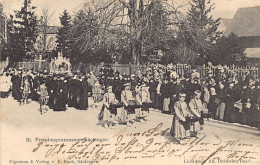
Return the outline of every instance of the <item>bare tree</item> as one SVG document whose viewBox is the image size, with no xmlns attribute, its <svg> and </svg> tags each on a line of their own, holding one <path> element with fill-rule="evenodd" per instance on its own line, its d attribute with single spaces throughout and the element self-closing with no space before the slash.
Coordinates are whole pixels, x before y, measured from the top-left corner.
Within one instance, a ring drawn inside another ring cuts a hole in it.
<svg viewBox="0 0 260 165">
<path fill-rule="evenodd" d="M 181 11 L 187 4 L 186 0 L 178 4 L 174 1 L 166 0 L 88 0 L 85 4 L 84 8 L 91 8 L 95 14 L 98 18 L 99 25 L 98 36 L 94 41 L 97 43 L 103 43 L 107 45 L 105 46 L 111 47 L 119 45 L 122 46 L 122 38 L 124 41 L 123 45 L 128 44 L 128 47 L 132 56 L 132 61 L 135 65 L 140 63 L 141 55 L 145 53 L 146 50 L 151 49 L 152 44 L 154 44 L 149 41 L 149 37 L 154 34 L 153 31 L 155 26 L 152 21 L 155 3 L 159 3 L 163 5 L 163 9 L 166 13 L 167 21 L 169 24 L 165 25 L 164 23 L 164 19 L 161 19 L 161 23 L 156 24 L 160 24 L 176 30 L 178 29 L 178 19 L 182 21 L 185 17 Z M 86 48 L 86 43 L 91 41 L 85 39 L 86 42 L 82 41 L 87 34 L 83 34 L 76 39 L 83 43 L 82 47 Z M 77 27 L 72 27 L 72 34 L 76 32 Z M 78 25 L 82 26 L 84 23 L 84 19 L 82 23 Z M 175 37 L 171 34 L 172 36 L 167 37 Z"/>
<path fill-rule="evenodd" d="M 45 54 L 47 50 L 51 47 L 53 47 L 53 38 L 50 38 L 48 41 L 49 26 L 53 23 L 54 19 L 55 12 L 50 6 L 46 5 L 42 7 L 41 16 L 39 27 L 39 34 L 37 39 L 36 48 L 39 55 L 41 55 Z"/>
<path fill-rule="evenodd" d="M 42 10 L 43 30 L 43 41 L 44 47 L 43 52 L 45 53 L 47 45 L 46 40 L 47 40 L 48 26 L 52 23 L 54 14 L 55 14 L 55 11 L 51 9 L 52 8 L 47 5 L 45 5 Z"/>
</svg>

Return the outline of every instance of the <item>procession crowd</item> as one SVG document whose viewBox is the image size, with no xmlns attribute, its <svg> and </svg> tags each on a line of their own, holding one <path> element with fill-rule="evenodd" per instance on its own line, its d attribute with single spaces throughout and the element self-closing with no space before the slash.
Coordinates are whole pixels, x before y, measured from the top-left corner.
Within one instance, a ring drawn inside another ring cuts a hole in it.
<svg viewBox="0 0 260 165">
<path fill-rule="evenodd" d="M 5 70 L 1 75 L 0 80 L 1 98 L 7 98 L 11 92 L 13 98 L 18 101 L 21 106 L 30 103 L 30 101 L 39 101 L 40 105 L 40 112 L 44 113 L 51 109 L 54 111 L 64 111 L 69 107 L 73 107 L 79 110 L 88 110 L 89 106 L 88 101 L 89 97 L 93 97 L 94 105 L 89 105 L 98 107 L 100 101 L 102 104 L 98 119 L 103 122 L 104 127 L 112 127 L 118 124 L 125 124 L 130 125 L 137 122 L 146 122 L 149 118 L 151 108 L 159 110 L 163 113 L 174 115 L 171 132 L 172 135 L 178 138 L 182 138 L 189 137 L 191 132 L 198 135 L 204 123 L 203 118 L 211 118 L 228 122 L 236 122 L 253 126 L 259 127 L 260 111 L 260 82 L 249 71 L 245 77 L 240 77 L 234 72 L 229 72 L 220 66 L 213 72 L 209 69 L 205 78 L 201 78 L 200 74 L 195 69 L 190 73 L 186 73 L 182 75 L 178 75 L 176 69 L 167 67 L 163 68 L 156 67 L 148 68 L 145 73 L 139 70 L 135 74 L 127 75 L 124 73 L 114 72 L 111 67 L 102 66 L 97 77 L 91 72 L 89 73 L 77 71 L 73 73 L 59 74 L 53 74 L 46 71 L 40 72 L 25 71 L 22 69 L 11 69 Z"/>
</svg>

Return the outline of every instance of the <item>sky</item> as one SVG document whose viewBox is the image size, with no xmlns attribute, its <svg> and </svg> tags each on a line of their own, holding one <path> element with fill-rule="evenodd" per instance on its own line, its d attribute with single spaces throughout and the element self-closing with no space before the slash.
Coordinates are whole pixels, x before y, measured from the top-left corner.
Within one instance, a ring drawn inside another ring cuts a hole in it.
<svg viewBox="0 0 260 165">
<path fill-rule="evenodd" d="M 59 17 L 61 14 L 65 9 L 69 11 L 72 16 L 83 4 L 86 0 L 32 0 L 32 5 L 37 7 L 36 14 L 40 16 L 40 11 L 42 10 L 43 6 L 48 6 L 54 11 L 54 15 L 53 19 L 51 23 L 53 25 L 60 25 L 59 21 Z M 238 9 L 241 8 L 249 7 L 260 6 L 260 0 L 210 0 L 215 3 L 215 8 L 212 14 L 215 18 L 219 17 L 232 19 Z M 22 4 L 24 0 L 0 0 L 4 5 L 4 11 L 5 11 L 7 15 L 12 14 L 13 14 L 13 10 L 19 10 L 22 6 Z M 181 2 L 179 3 L 186 1 L 188 2 L 190 0 L 175 0 L 176 3 Z"/>
</svg>

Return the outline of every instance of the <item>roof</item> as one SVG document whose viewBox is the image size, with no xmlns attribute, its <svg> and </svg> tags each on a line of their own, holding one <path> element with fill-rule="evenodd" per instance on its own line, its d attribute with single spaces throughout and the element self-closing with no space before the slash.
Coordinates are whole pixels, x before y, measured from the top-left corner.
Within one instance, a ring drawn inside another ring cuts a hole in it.
<svg viewBox="0 0 260 165">
<path fill-rule="evenodd" d="M 259 58 L 260 60 L 260 48 L 246 48 L 245 53 L 246 53 L 246 57 L 249 58 Z"/>
<path fill-rule="evenodd" d="M 230 31 L 232 27 L 232 19 L 230 19 L 222 18 L 221 20 L 225 27 L 225 32 L 223 33 L 228 34 L 230 34 L 232 32 Z"/>
<path fill-rule="evenodd" d="M 224 33 L 228 34 L 232 32 L 236 34 L 238 37 L 251 36 L 260 36 L 260 6 L 255 6 L 257 7 L 240 8 L 236 13 L 233 19 L 232 20 L 228 19 L 222 19 L 222 21 L 226 28 L 226 32 Z"/>
</svg>

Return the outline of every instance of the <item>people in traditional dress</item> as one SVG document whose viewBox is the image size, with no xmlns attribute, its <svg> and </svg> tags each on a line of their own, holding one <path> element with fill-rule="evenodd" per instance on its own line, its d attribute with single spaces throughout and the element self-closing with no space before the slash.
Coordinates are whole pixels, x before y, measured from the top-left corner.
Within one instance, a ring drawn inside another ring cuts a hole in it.
<svg viewBox="0 0 260 165">
<path fill-rule="evenodd" d="M 243 119 L 241 119 L 245 121 L 244 125 L 245 124 L 249 124 L 247 125 L 253 126 L 255 121 L 255 114 L 257 113 L 253 112 L 256 110 L 256 106 L 255 106 L 257 101 L 257 97 L 260 97 L 256 95 L 258 94 L 257 92 L 255 82 L 251 79 L 250 79 L 246 88 L 247 89 L 244 89 L 242 98 L 243 108 L 242 113 L 243 111 Z"/>
<path fill-rule="evenodd" d="M 79 109 L 80 109 L 80 94 L 82 91 L 82 80 L 80 74 L 78 74 L 74 82 L 74 86 L 75 85 L 73 90 L 74 90 L 73 106 L 74 108 Z"/>
<path fill-rule="evenodd" d="M 141 110 L 142 114 L 142 120 L 147 121 L 147 116 L 149 116 L 149 109 L 152 103 L 151 98 L 150 100 L 150 95 L 149 88 L 144 82 L 141 87 L 141 96 L 142 106 Z"/>
<path fill-rule="evenodd" d="M 217 107 L 217 111 L 216 113 L 217 119 L 221 120 L 222 121 L 223 121 L 225 112 L 225 108 L 227 99 L 227 91 L 223 82 L 221 81 L 220 80 L 218 87 L 217 85 L 217 89 L 219 89 L 217 93 L 218 97 L 220 102 L 219 101 L 219 106 Z"/>
<path fill-rule="evenodd" d="M 119 73 L 116 73 L 116 74 L 114 78 L 113 85 L 113 92 L 115 95 L 116 99 L 120 102 L 121 102 L 121 93 L 123 89 L 123 82 L 120 80 Z"/>
<path fill-rule="evenodd" d="M 97 107 L 97 103 L 99 103 L 102 99 L 102 91 L 101 93 L 102 88 L 101 90 L 102 87 L 98 80 L 97 80 L 94 85 L 92 89 L 93 89 L 93 97 L 95 105 L 95 107 Z"/>
<path fill-rule="evenodd" d="M 239 95 L 239 93 L 235 87 L 235 84 L 232 79 L 230 79 L 228 80 L 227 97 L 226 106 L 224 118 L 224 121 L 232 122 L 236 122 L 237 118 L 236 113 L 236 109 L 234 107 L 235 102 L 239 100 L 237 99 L 241 96 L 237 96 Z"/>
<path fill-rule="evenodd" d="M 130 85 L 129 83 L 125 83 L 124 85 L 124 89 L 121 93 L 121 102 L 123 103 L 124 107 L 122 111 L 121 110 L 121 114 L 120 118 L 122 122 L 127 122 L 128 125 L 134 123 L 135 115 L 135 107 L 136 103 L 135 102 L 135 98 L 134 98 L 131 90 L 130 89 Z"/>
<path fill-rule="evenodd" d="M 138 121 L 142 123 L 146 122 L 143 120 L 143 118 L 142 109 L 141 111 L 142 107 L 142 97 L 141 88 L 141 84 L 137 84 L 135 88 L 135 99 L 137 107 L 135 109 L 136 121 Z"/>
<path fill-rule="evenodd" d="M 175 77 L 172 79 L 173 83 L 171 88 L 172 88 L 170 104 L 171 106 L 170 105 L 171 109 L 171 114 L 174 114 L 174 107 L 175 103 L 178 99 L 178 94 L 182 92 L 184 88 L 184 87 L 181 83 L 179 78 L 176 78 L 179 76 L 177 75 L 176 75 L 177 77 Z"/>
<path fill-rule="evenodd" d="M 88 85 L 89 87 L 88 82 L 88 78 L 85 76 L 81 76 L 81 79 L 80 84 L 81 82 L 80 86 L 81 84 L 80 88 L 81 86 L 80 91 L 80 96 L 79 109 L 82 110 L 87 110 L 88 108 Z"/>
<path fill-rule="evenodd" d="M 57 84 L 55 92 L 56 93 L 55 96 L 55 101 L 53 109 L 55 111 L 64 111 L 66 110 L 67 98 L 67 88 L 64 82 L 64 76 L 58 76 L 57 79 L 56 86 Z"/>
<path fill-rule="evenodd" d="M 14 99 L 20 101 L 21 97 L 21 90 L 22 78 L 18 71 L 15 71 L 14 74 L 11 79 L 12 85 L 12 95 Z"/>
<path fill-rule="evenodd" d="M 216 115 L 217 109 L 220 103 L 220 99 L 219 99 L 215 90 L 215 88 L 211 87 L 210 90 L 210 99 L 208 105 L 208 107 L 207 107 L 209 111 L 209 116 L 207 117 L 210 117 L 214 119 L 217 119 L 217 116 Z"/>
<path fill-rule="evenodd" d="M 203 129 L 202 125 L 205 123 L 201 122 L 202 120 L 202 116 L 203 118 L 202 114 L 205 109 L 205 108 L 200 98 L 201 96 L 201 92 L 200 90 L 196 90 L 194 93 L 194 97 L 190 100 L 189 104 L 190 110 L 193 115 L 192 117 L 196 119 L 198 119 L 199 120 L 194 122 L 192 128 L 191 126 L 191 131 L 196 135 Z"/>
<path fill-rule="evenodd" d="M 112 85 L 108 85 L 107 90 L 103 97 L 103 104 L 104 108 L 103 117 L 104 127 L 106 128 L 115 126 L 118 122 L 116 118 L 117 113 L 117 109 L 116 105 L 119 103 L 117 99 L 116 101 L 115 95 L 112 91 Z"/>
<path fill-rule="evenodd" d="M 178 99 L 179 97 L 178 101 L 175 102 L 174 109 L 175 113 L 172 124 L 170 134 L 179 140 L 183 140 L 185 138 L 189 138 L 190 136 L 190 121 L 188 121 L 188 117 L 191 116 L 189 109 L 185 101 L 186 95 L 187 94 L 180 92 Z"/>
</svg>

